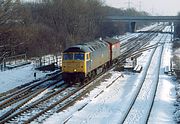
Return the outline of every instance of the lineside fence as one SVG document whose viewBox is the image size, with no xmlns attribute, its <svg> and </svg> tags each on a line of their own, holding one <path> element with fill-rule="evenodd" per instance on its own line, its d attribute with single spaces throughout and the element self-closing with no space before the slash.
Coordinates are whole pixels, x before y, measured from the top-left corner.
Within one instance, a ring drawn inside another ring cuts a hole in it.
<svg viewBox="0 0 180 124">
<path fill-rule="evenodd" d="M 11 69 L 25 65 L 32 63 L 28 61 L 27 58 L 26 54 L 20 54 L 18 55 L 8 57 L 4 56 L 0 57 L 0 70 L 3 71 L 10 69 Z"/>
<path fill-rule="evenodd" d="M 61 67 L 62 63 L 62 59 L 61 54 L 57 55 L 49 55 L 37 58 L 35 58 L 33 59 L 35 67 L 36 68 L 44 67 L 45 66 L 52 65 L 52 64 L 56 66 L 57 67 Z"/>
</svg>

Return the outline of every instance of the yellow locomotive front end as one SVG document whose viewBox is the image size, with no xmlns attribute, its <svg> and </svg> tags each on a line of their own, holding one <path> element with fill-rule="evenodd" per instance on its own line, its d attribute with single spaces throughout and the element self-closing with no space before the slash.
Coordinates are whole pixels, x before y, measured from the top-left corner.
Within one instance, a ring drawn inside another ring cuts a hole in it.
<svg viewBox="0 0 180 124">
<path fill-rule="evenodd" d="M 71 72 L 69 73 L 76 72 L 84 72 L 84 63 L 85 65 L 84 58 L 84 53 L 64 53 L 63 55 L 62 68 L 63 72 Z"/>
<path fill-rule="evenodd" d="M 78 52 L 64 52 L 63 54 L 62 67 L 63 77 L 64 81 L 69 83 L 82 82 L 84 80 L 86 71 L 85 54 L 86 53 Z"/>
</svg>

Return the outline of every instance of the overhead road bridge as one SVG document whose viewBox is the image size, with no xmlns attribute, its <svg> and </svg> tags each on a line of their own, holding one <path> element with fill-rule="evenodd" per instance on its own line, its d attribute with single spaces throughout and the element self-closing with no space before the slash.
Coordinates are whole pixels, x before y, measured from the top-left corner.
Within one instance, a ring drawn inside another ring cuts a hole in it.
<svg viewBox="0 0 180 124">
<path fill-rule="evenodd" d="M 175 22 L 180 21 L 180 17 L 178 16 L 107 16 L 105 19 L 105 21 L 117 21 L 130 22 L 128 21 L 133 22 L 143 22 L 147 21 L 154 22 Z"/>
<path fill-rule="evenodd" d="M 133 32 L 135 31 L 136 23 L 137 22 L 148 22 L 146 21 L 151 22 L 171 22 L 169 23 L 177 22 L 179 21 L 180 23 L 180 17 L 178 16 L 108 16 L 103 20 L 106 22 L 114 22 L 118 21 L 123 22 L 129 22 L 129 29 L 132 33 Z"/>
</svg>

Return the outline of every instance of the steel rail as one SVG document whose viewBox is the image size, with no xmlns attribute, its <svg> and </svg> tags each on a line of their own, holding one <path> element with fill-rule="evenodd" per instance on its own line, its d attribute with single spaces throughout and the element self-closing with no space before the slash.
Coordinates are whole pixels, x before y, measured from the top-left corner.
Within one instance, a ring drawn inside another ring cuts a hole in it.
<svg viewBox="0 0 180 124">
<path fill-rule="evenodd" d="M 145 81 L 148 70 L 148 69 L 145 71 L 145 75 L 139 87 L 139 89 L 137 89 L 137 91 L 129 105 L 128 109 L 125 113 L 124 111 L 124 114 L 123 118 L 120 123 L 124 123 L 128 115 L 136 101 L 137 97 L 138 97 L 140 92 L 143 85 L 144 80 Z M 151 62 L 154 54 L 157 48 L 156 46 L 154 49 L 155 50 L 153 50 L 151 55 L 150 58 L 151 59 L 148 64 L 148 68 L 149 68 Z M 161 41 L 164 36 L 164 35 L 160 38 L 159 43 Z"/>
</svg>

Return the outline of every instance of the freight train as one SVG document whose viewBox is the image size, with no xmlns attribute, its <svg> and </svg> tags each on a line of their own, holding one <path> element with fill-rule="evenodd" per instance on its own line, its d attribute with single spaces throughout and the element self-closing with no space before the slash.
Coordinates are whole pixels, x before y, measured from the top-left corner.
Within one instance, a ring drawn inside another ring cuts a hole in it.
<svg viewBox="0 0 180 124">
<path fill-rule="evenodd" d="M 62 74 L 64 81 L 70 84 L 79 82 L 82 83 L 83 83 L 84 80 L 93 78 L 94 77 L 98 74 L 104 71 L 110 67 L 112 65 L 117 62 L 122 52 L 121 49 L 121 45 L 119 40 L 110 38 L 105 38 L 107 39 L 101 40 L 99 39 L 94 41 L 77 45 L 69 47 L 63 52 L 62 67 Z"/>
</svg>

